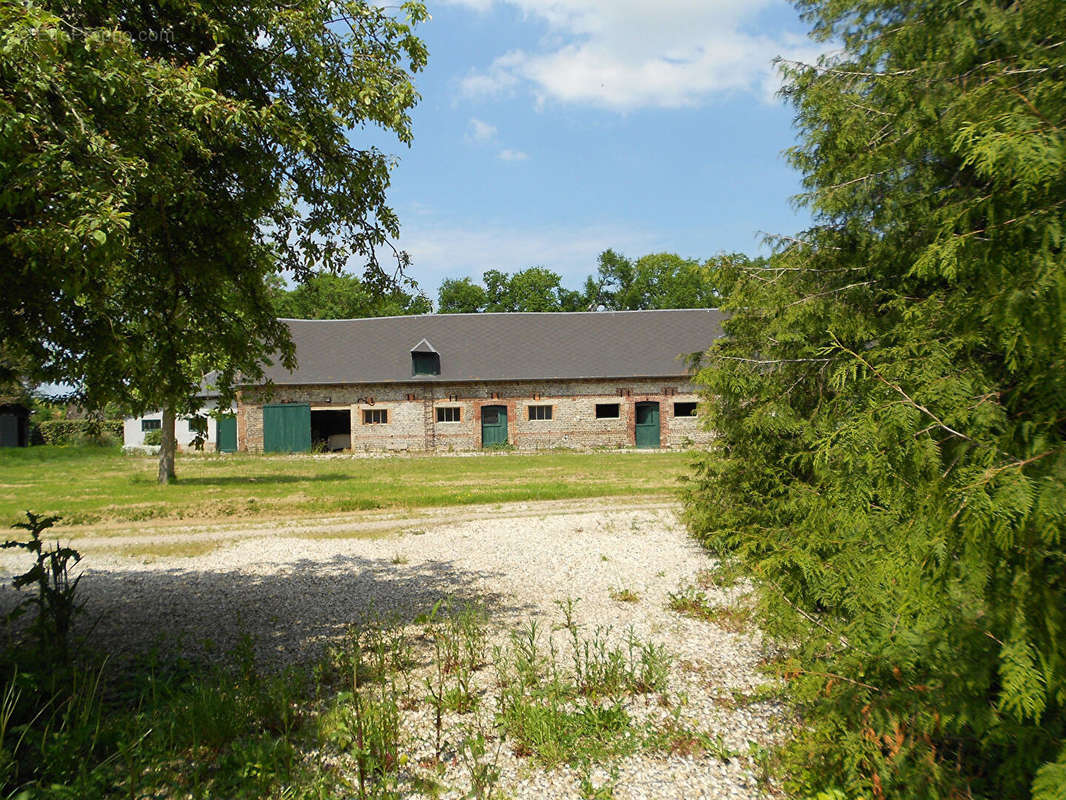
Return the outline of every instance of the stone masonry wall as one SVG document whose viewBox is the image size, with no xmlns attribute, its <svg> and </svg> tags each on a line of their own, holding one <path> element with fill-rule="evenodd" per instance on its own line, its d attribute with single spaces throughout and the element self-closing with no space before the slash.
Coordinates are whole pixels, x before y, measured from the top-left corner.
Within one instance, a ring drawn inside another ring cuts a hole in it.
<svg viewBox="0 0 1066 800">
<path fill-rule="evenodd" d="M 635 443 L 635 407 L 637 402 L 652 401 L 660 404 L 660 435 L 662 447 L 678 447 L 707 442 L 713 437 L 694 416 L 674 416 L 674 404 L 697 402 L 693 385 L 682 379 L 615 379 L 607 380 L 452 383 L 420 382 L 389 384 L 302 385 L 275 386 L 270 396 L 255 388 L 242 391 L 238 406 L 238 444 L 241 451 L 259 452 L 263 449 L 263 403 L 308 403 L 312 410 L 345 409 L 351 413 L 351 441 L 353 451 L 454 451 L 481 449 L 481 407 L 496 405 L 508 407 L 508 444 L 520 450 L 555 448 L 633 447 Z M 437 422 L 436 409 L 440 407 L 459 408 L 459 422 Z M 619 417 L 596 419 L 596 405 L 619 403 Z M 551 420 L 529 419 L 528 406 L 551 405 Z M 365 421 L 364 410 L 386 409 L 388 420 L 383 425 Z"/>
</svg>

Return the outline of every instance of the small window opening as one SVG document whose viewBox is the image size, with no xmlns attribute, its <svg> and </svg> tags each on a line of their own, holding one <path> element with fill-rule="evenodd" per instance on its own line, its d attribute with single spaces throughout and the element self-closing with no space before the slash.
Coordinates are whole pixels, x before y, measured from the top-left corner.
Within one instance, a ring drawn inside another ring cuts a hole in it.
<svg viewBox="0 0 1066 800">
<path fill-rule="evenodd" d="M 412 365 L 413 375 L 439 375 L 441 371 L 440 368 L 440 354 L 433 352 L 412 352 Z"/>
<path fill-rule="evenodd" d="M 460 407 L 438 407 L 436 410 L 436 420 L 438 423 L 453 422 L 460 422 Z"/>
<path fill-rule="evenodd" d="M 363 424 L 387 424 L 388 420 L 388 413 L 387 409 L 363 409 Z"/>
<path fill-rule="evenodd" d="M 674 405 L 674 417 L 693 417 L 697 416 L 697 402 L 676 402 Z"/>
<path fill-rule="evenodd" d="M 142 419 L 141 424 L 141 428 L 142 432 L 161 429 L 161 419 Z"/>
<path fill-rule="evenodd" d="M 551 420 L 553 408 L 551 405 L 530 405 L 528 408 L 528 420 Z"/>
<path fill-rule="evenodd" d="M 595 417 L 598 419 L 619 418 L 620 414 L 620 404 L 616 403 L 602 403 L 596 404 Z"/>
</svg>

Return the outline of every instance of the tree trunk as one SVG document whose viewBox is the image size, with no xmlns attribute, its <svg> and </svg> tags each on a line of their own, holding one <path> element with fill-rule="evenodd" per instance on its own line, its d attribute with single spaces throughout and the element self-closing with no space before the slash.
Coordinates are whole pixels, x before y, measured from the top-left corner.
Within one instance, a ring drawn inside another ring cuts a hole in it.
<svg viewBox="0 0 1066 800">
<path fill-rule="evenodd" d="M 172 406 L 164 406 L 162 413 L 161 429 L 162 435 L 159 463 L 158 482 L 162 484 L 167 484 L 176 479 L 174 466 L 176 445 L 175 425 L 176 416 Z"/>
</svg>

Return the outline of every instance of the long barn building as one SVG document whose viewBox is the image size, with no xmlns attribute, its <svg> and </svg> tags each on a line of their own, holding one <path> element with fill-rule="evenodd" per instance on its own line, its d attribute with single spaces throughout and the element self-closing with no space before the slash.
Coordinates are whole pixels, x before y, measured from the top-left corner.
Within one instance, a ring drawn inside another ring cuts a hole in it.
<svg viewBox="0 0 1066 800">
<path fill-rule="evenodd" d="M 617 312 L 423 315 L 349 320 L 287 320 L 296 347 L 297 367 L 291 372 L 276 364 L 267 370 L 270 385 L 241 387 L 236 415 L 236 446 L 240 451 L 269 452 L 323 450 L 386 451 L 469 450 L 496 447 L 520 449 L 614 447 L 676 447 L 704 441 L 709 435 L 696 420 L 697 395 L 690 379 L 687 356 L 706 350 L 722 333 L 722 314 L 714 309 Z"/>
</svg>

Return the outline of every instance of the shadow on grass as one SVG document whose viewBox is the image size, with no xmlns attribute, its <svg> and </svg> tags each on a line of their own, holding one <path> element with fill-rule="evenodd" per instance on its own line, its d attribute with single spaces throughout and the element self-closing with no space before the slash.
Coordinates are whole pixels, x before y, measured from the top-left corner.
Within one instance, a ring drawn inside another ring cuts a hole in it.
<svg viewBox="0 0 1066 800">
<path fill-rule="evenodd" d="M 227 475 L 192 477 L 184 477 L 179 473 L 175 486 L 242 486 L 246 485 L 263 486 L 280 484 L 338 482 L 352 479 L 352 475 L 340 472 L 293 475 L 282 474 L 274 475 L 269 474 L 252 476 Z M 138 482 L 157 483 L 154 479 L 145 479 Z"/>
<path fill-rule="evenodd" d="M 272 574 L 252 574 L 234 569 L 170 569 L 155 571 L 87 569 L 78 589 L 87 606 L 78 626 L 93 651 L 109 653 L 112 669 L 130 669 L 152 653 L 164 662 L 180 658 L 198 663 L 233 650 L 245 634 L 252 637 L 257 662 L 267 670 L 315 661 L 330 642 L 344 636 L 350 627 L 377 621 L 412 622 L 417 615 L 429 613 L 442 598 L 459 605 L 478 603 L 490 616 L 524 614 L 532 609 L 512 604 L 499 595 L 481 591 L 482 581 L 500 576 L 496 572 L 463 570 L 446 560 L 399 566 L 387 558 L 375 559 L 337 554 L 328 559 L 300 559 L 278 566 Z M 0 612 L 10 610 L 22 597 L 2 578 Z"/>
</svg>

